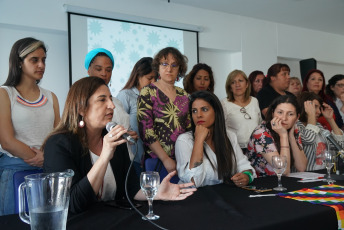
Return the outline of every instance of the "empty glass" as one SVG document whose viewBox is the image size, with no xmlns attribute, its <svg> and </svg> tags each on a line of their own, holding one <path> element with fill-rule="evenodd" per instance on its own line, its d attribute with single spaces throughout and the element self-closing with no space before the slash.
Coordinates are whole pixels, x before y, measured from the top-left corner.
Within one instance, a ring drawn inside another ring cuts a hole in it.
<svg viewBox="0 0 344 230">
<path fill-rule="evenodd" d="M 324 158 L 323 158 L 324 160 L 323 161 L 327 170 L 327 178 L 325 180 L 328 184 L 332 184 L 336 181 L 331 178 L 331 172 L 330 174 L 331 169 L 334 165 L 335 160 L 335 156 L 329 151 L 325 151 L 324 154 Z"/>
<path fill-rule="evenodd" d="M 278 187 L 273 188 L 274 190 L 279 191 L 284 191 L 287 189 L 283 187 L 282 188 L 281 180 L 281 176 L 286 169 L 287 165 L 287 160 L 286 156 L 272 156 L 272 166 L 274 170 L 277 175 L 278 179 Z"/>
<path fill-rule="evenodd" d="M 154 214 L 153 211 L 153 200 L 155 195 L 157 194 L 158 188 L 160 184 L 160 177 L 158 172 L 150 171 L 146 171 L 148 172 L 142 172 L 140 176 L 140 182 L 141 188 L 143 191 L 148 201 L 149 207 L 149 211 L 145 218 L 141 218 L 145 220 L 147 219 L 154 220 L 159 219 L 159 216 Z"/>
</svg>

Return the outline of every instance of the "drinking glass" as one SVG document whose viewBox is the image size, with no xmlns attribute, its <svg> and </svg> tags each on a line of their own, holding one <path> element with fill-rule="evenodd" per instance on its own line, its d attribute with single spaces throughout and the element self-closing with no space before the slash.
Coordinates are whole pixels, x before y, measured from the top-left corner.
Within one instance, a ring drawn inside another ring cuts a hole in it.
<svg viewBox="0 0 344 230">
<path fill-rule="evenodd" d="M 325 151 L 324 154 L 324 158 L 323 158 L 324 160 L 323 161 L 327 170 L 327 178 L 325 180 L 328 184 L 332 184 L 336 181 L 331 178 L 331 172 L 330 174 L 331 169 L 334 165 L 335 160 L 335 156 L 329 151 Z"/>
<path fill-rule="evenodd" d="M 159 216 L 154 214 L 153 211 L 153 200 L 155 195 L 157 194 L 158 188 L 160 184 L 160 177 L 158 172 L 150 171 L 146 171 L 148 172 L 142 172 L 140 176 L 140 182 L 141 188 L 143 191 L 148 201 L 149 209 L 149 210 L 148 214 L 144 217 L 142 217 L 142 219 L 147 220 L 147 219 L 154 220 L 159 219 Z"/>
<path fill-rule="evenodd" d="M 278 179 L 278 186 L 274 188 L 273 189 L 277 191 L 284 191 L 287 189 L 283 187 L 282 188 L 281 180 L 281 176 L 286 169 L 287 165 L 287 160 L 286 156 L 272 156 L 272 166 L 274 170 L 277 175 Z"/>
</svg>

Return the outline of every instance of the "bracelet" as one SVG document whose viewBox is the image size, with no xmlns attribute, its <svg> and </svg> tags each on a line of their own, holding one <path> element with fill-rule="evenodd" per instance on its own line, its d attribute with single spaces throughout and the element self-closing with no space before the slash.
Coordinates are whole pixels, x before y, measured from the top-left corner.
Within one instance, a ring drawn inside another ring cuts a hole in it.
<svg viewBox="0 0 344 230">
<path fill-rule="evenodd" d="M 288 148 L 289 150 L 289 146 L 280 146 L 280 148 Z"/>
<path fill-rule="evenodd" d="M 245 171 L 241 173 L 248 175 L 247 176 L 249 177 L 249 185 L 253 180 L 253 176 L 251 172 L 249 171 Z"/>
</svg>

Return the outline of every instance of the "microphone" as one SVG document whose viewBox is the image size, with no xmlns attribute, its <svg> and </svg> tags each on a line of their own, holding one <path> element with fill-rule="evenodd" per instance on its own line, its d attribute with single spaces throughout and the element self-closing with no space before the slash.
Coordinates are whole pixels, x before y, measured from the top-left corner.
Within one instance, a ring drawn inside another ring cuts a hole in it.
<svg viewBox="0 0 344 230">
<path fill-rule="evenodd" d="M 136 143 L 135 139 L 132 138 L 129 134 L 125 133 L 121 136 L 121 137 L 131 143 L 134 144 Z M 117 125 L 117 123 L 113 121 L 109 122 L 106 125 L 106 129 L 108 132 Z"/>
<path fill-rule="evenodd" d="M 344 156 L 344 152 L 343 148 L 334 138 L 331 134 L 329 130 L 324 129 L 324 130 L 321 131 L 321 134 L 330 142 L 331 142 L 338 151 L 340 154 L 342 159 Z"/>
</svg>

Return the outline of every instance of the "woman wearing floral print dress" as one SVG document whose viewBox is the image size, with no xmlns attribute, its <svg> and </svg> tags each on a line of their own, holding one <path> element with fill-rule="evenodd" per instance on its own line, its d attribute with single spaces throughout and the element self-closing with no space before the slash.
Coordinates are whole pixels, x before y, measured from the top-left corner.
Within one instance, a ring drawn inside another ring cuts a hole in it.
<svg viewBox="0 0 344 230">
<path fill-rule="evenodd" d="M 290 171 L 294 171 L 294 167 L 298 171 L 306 171 L 307 159 L 303 150 L 299 131 L 296 127 L 296 123 L 299 117 L 301 109 L 293 95 L 285 95 L 279 97 L 274 100 L 267 111 L 265 120 L 253 131 L 248 144 L 248 149 L 247 156 L 252 165 L 255 169 L 258 177 L 266 176 L 275 174 L 271 165 L 272 156 L 278 155 L 286 157 L 288 163 L 284 174 L 288 175 Z"/>
<path fill-rule="evenodd" d="M 177 137 L 191 127 L 190 116 L 188 113 L 189 98 L 187 92 L 180 88 L 174 85 L 175 81 L 185 74 L 187 67 L 187 58 L 176 49 L 172 47 L 168 47 L 163 49 L 153 58 L 152 69 L 158 72 L 158 81 L 143 88 L 138 99 L 138 107 L 137 115 L 139 127 L 139 133 L 144 145 L 145 151 L 145 159 L 150 158 L 159 158 L 168 172 L 176 171 L 175 152 L 175 144 Z"/>
</svg>

